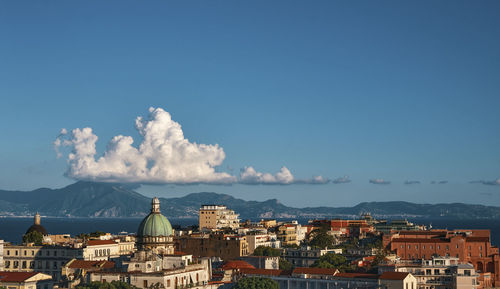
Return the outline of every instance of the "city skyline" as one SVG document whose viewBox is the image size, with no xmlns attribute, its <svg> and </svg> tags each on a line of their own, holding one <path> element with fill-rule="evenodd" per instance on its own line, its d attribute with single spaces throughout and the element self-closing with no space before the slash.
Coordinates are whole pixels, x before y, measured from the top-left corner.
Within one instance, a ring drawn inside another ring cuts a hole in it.
<svg viewBox="0 0 500 289">
<path fill-rule="evenodd" d="M 403 3 L 394 1 L 364 2 L 362 8 L 352 4 L 322 1 L 312 5 L 286 1 L 247 3 L 156 3 L 150 6 L 113 1 L 99 4 L 100 10 L 76 3 L 54 5 L 32 2 L 29 6 L 18 3 L 1 2 L 0 34 L 6 45 L 0 46 L 0 77 L 5 80 L 0 86 L 3 140 L 0 145 L 0 189 L 31 190 L 40 187 L 60 188 L 77 180 L 90 180 L 142 184 L 136 190 L 148 196 L 174 197 L 193 192 L 212 191 L 250 200 L 278 199 L 289 206 L 345 206 L 367 201 L 401 200 L 420 203 L 461 202 L 500 206 L 500 134 L 496 133 L 500 100 L 500 40 L 495 35 L 500 22 L 495 12 L 500 8 L 498 2 L 439 2 Z M 182 143 L 168 148 L 176 154 L 162 153 L 162 144 Z M 76 149 L 81 143 L 84 150 L 95 142 L 96 152 Z M 72 149 L 80 153 L 67 162 Z M 172 139 L 169 130 L 182 137 Z M 150 136 L 149 149 L 138 146 L 147 143 Z M 83 138 L 75 139 L 74 132 L 81 133 Z M 107 152 L 108 161 L 98 161 Z"/>
</svg>

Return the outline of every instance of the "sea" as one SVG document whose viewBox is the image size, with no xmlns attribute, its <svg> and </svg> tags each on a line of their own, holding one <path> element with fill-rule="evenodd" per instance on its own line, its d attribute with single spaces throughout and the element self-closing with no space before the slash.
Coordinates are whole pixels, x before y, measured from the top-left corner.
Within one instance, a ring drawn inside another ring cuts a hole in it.
<svg viewBox="0 0 500 289">
<path fill-rule="evenodd" d="M 142 219 L 140 218 L 65 218 L 43 217 L 42 224 L 50 234 L 69 234 L 73 236 L 82 233 L 88 233 L 98 231 L 108 232 L 114 234 L 132 234 L 136 232 Z M 491 229 L 492 245 L 499 245 L 500 241 L 500 220 L 481 219 L 465 220 L 438 218 L 440 219 L 409 219 L 412 223 L 423 225 L 430 226 L 434 229 Z M 0 240 L 16 244 L 21 242 L 23 235 L 26 231 L 33 223 L 33 217 L 0 217 Z M 185 227 L 198 224 L 198 219 L 185 219 L 169 218 L 173 227 Z M 298 222 L 302 224 L 307 224 L 308 219 L 299 219 Z"/>
</svg>

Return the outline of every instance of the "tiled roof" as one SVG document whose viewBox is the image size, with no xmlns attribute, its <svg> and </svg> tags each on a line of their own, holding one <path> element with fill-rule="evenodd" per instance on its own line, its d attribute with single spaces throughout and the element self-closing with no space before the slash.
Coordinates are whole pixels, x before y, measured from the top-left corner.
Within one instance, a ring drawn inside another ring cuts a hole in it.
<svg viewBox="0 0 500 289">
<path fill-rule="evenodd" d="M 248 268 L 254 269 L 256 268 L 252 265 L 244 261 L 238 260 L 234 260 L 232 261 L 227 261 L 224 265 L 223 263 L 222 269 L 225 270 L 239 269 Z"/>
<path fill-rule="evenodd" d="M 339 273 L 335 275 L 335 277 L 350 278 L 367 278 L 374 279 L 378 277 L 378 275 L 377 274 L 359 273 Z"/>
<path fill-rule="evenodd" d="M 3 282 L 22 282 L 38 274 L 38 272 L 1 272 L 0 270 L 0 284 Z"/>
<path fill-rule="evenodd" d="M 379 279 L 388 280 L 403 280 L 407 277 L 409 273 L 407 272 L 385 272 L 379 276 Z"/>
<path fill-rule="evenodd" d="M 87 243 L 88 246 L 105 245 L 112 244 L 118 244 L 114 241 L 112 240 L 89 240 Z"/>
<path fill-rule="evenodd" d="M 337 271 L 339 270 L 332 268 L 312 268 L 302 267 L 298 267 L 294 269 L 292 273 L 295 274 L 304 274 L 323 275 L 334 275 L 339 272 Z"/>
<path fill-rule="evenodd" d="M 253 275 L 257 275 L 274 276 L 278 276 L 282 275 L 283 270 L 265 269 L 260 269 L 243 268 L 240 272 L 244 274 Z"/>
<path fill-rule="evenodd" d="M 96 269 L 100 268 L 109 269 L 114 268 L 115 264 L 114 262 L 110 261 L 100 260 L 102 261 L 93 261 L 77 260 L 73 260 L 68 266 L 68 268 L 81 269 Z"/>
<path fill-rule="evenodd" d="M 395 238 L 391 240 L 393 243 L 397 242 L 416 243 L 450 243 L 450 240 L 448 239 L 432 239 L 414 238 Z"/>
</svg>

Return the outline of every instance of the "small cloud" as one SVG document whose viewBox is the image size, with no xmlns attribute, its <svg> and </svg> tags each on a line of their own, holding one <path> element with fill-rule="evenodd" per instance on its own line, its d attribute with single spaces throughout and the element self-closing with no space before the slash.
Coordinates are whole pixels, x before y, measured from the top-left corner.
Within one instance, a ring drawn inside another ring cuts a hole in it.
<svg viewBox="0 0 500 289">
<path fill-rule="evenodd" d="M 293 182 L 296 184 L 326 184 L 330 182 L 330 179 L 322 177 L 323 176 L 314 176 L 310 179 L 296 180 Z"/>
<path fill-rule="evenodd" d="M 350 176 L 342 176 L 344 177 L 340 177 L 333 180 L 332 183 L 337 184 L 350 183 L 351 181 L 349 177 Z"/>
<path fill-rule="evenodd" d="M 419 181 L 411 180 L 407 180 L 403 183 L 406 185 L 420 184 L 421 182 Z"/>
<path fill-rule="evenodd" d="M 482 180 L 472 181 L 468 183 L 477 183 L 486 185 L 495 186 L 500 185 L 500 178 L 496 178 L 498 179 L 491 181 L 486 181 Z"/>
<path fill-rule="evenodd" d="M 241 169 L 240 174 L 240 183 L 245 184 L 290 184 L 294 182 L 294 178 L 290 171 L 284 165 L 278 173 L 274 174 L 258 172 L 252 166 Z"/>
<path fill-rule="evenodd" d="M 378 178 L 376 179 L 371 179 L 370 178 L 369 183 L 373 184 L 386 185 L 387 185 L 391 183 L 390 181 L 387 181 L 383 179 Z"/>
<path fill-rule="evenodd" d="M 431 184 L 446 184 L 449 182 L 445 180 L 440 180 L 442 181 L 431 181 Z"/>
</svg>

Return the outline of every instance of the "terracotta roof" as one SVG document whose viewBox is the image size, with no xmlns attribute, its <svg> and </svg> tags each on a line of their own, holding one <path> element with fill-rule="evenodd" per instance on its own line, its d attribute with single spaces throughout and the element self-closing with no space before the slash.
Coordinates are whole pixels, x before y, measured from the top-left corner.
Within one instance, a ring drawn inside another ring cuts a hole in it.
<svg viewBox="0 0 500 289">
<path fill-rule="evenodd" d="M 397 242 L 416 243 L 450 243 L 450 240 L 448 239 L 432 239 L 414 238 L 395 238 L 390 241 L 394 243 Z"/>
<path fill-rule="evenodd" d="M 38 272 L 1 272 L 0 270 L 0 283 L 5 282 L 22 282 L 38 274 Z"/>
<path fill-rule="evenodd" d="M 265 269 L 260 269 L 243 268 L 240 272 L 244 274 L 253 275 L 258 275 L 275 276 L 279 276 L 282 274 L 283 270 Z"/>
<path fill-rule="evenodd" d="M 407 272 L 385 272 L 379 276 L 379 279 L 390 280 L 403 280 L 410 274 Z"/>
<path fill-rule="evenodd" d="M 238 260 L 234 260 L 232 261 L 227 261 L 224 265 L 223 263 L 222 269 L 225 270 L 239 269 L 248 268 L 255 269 L 255 267 L 248 263 L 244 261 Z"/>
<path fill-rule="evenodd" d="M 335 277 L 352 278 L 367 278 L 374 279 L 378 277 L 378 275 L 377 274 L 359 273 L 339 273 L 335 275 Z"/>
<path fill-rule="evenodd" d="M 292 273 L 295 274 L 304 274 L 323 275 L 334 275 L 339 272 L 337 271 L 339 270 L 332 268 L 312 268 L 302 267 L 298 267 L 294 269 Z"/>
<path fill-rule="evenodd" d="M 114 244 L 118 244 L 115 241 L 111 240 L 89 240 L 87 243 L 88 246 L 103 245 Z"/>
<path fill-rule="evenodd" d="M 110 261 L 100 260 L 102 261 L 91 261 L 79 260 L 75 260 L 69 264 L 67 268 L 82 269 L 101 269 L 99 268 L 109 269 L 114 268 L 115 264 L 114 262 Z"/>
</svg>

